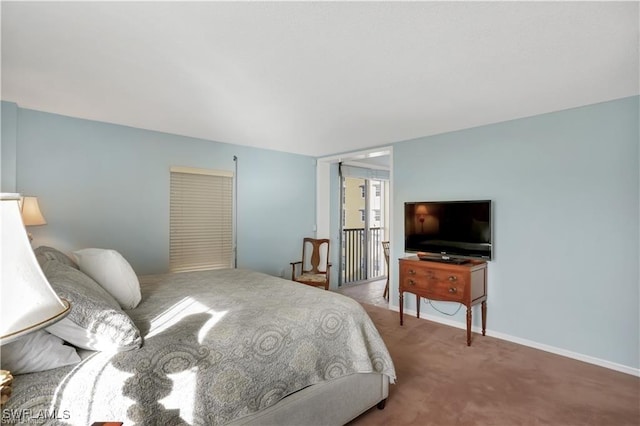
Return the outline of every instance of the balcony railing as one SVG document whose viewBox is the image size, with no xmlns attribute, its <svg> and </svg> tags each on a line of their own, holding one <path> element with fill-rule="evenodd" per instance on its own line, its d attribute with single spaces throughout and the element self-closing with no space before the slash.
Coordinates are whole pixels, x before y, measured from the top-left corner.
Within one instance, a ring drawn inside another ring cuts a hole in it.
<svg viewBox="0 0 640 426">
<path fill-rule="evenodd" d="M 364 228 L 349 228 L 343 230 L 342 265 L 342 284 L 348 284 L 383 277 L 386 272 L 384 256 L 381 244 L 382 232 L 382 228 L 370 228 L 367 236 Z"/>
</svg>

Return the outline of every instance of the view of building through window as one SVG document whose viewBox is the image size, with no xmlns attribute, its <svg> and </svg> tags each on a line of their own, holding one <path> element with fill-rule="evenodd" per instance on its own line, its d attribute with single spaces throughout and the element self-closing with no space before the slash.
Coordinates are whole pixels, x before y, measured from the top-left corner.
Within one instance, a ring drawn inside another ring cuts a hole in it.
<svg viewBox="0 0 640 426">
<path fill-rule="evenodd" d="M 384 216 L 384 181 L 349 177 L 343 178 L 342 221 L 343 228 L 342 267 L 342 283 L 352 283 L 381 277 L 386 273 L 381 243 L 383 236 Z"/>
</svg>

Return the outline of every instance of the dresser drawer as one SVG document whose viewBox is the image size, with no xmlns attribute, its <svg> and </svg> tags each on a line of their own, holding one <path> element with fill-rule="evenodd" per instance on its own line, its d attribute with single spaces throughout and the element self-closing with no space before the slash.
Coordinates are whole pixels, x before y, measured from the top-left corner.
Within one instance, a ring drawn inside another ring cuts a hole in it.
<svg viewBox="0 0 640 426">
<path fill-rule="evenodd" d="M 466 284 L 466 275 L 464 274 L 453 271 L 449 271 L 437 270 L 425 269 L 424 274 L 428 280 L 432 281 L 436 281 L 443 284 L 450 284 L 464 287 Z"/>
<path fill-rule="evenodd" d="M 464 302 L 465 288 L 464 281 L 451 281 L 425 277 L 405 277 L 402 282 L 402 290 L 411 292 L 427 298 L 434 299 L 460 302 Z"/>
<path fill-rule="evenodd" d="M 427 293 L 431 298 L 444 300 L 461 302 L 464 301 L 466 287 L 463 280 L 453 280 L 449 281 L 448 279 L 433 279 L 429 281 L 429 289 Z"/>
<path fill-rule="evenodd" d="M 447 271 L 422 267 L 416 267 L 413 265 L 401 265 L 401 282 L 402 290 L 412 292 L 427 298 L 459 302 L 463 302 L 467 285 L 465 274 L 454 271 Z"/>
</svg>

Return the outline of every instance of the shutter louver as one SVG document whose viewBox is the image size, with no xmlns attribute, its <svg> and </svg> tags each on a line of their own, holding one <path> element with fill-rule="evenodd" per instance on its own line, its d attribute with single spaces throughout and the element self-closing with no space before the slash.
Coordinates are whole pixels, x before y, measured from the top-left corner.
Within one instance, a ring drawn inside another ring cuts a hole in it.
<svg viewBox="0 0 640 426">
<path fill-rule="evenodd" d="M 170 186 L 170 272 L 179 272 L 229 268 L 233 266 L 233 179 L 230 173 L 198 170 L 188 171 L 183 168 L 172 168 Z"/>
</svg>

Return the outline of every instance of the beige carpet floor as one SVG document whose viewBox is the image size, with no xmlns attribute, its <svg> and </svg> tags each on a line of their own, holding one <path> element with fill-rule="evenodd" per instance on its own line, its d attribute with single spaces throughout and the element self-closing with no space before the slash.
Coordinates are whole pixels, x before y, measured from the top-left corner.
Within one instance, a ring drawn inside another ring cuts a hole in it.
<svg viewBox="0 0 640 426">
<path fill-rule="evenodd" d="M 474 334 L 471 348 L 467 347 L 463 330 L 405 315 L 405 325 L 400 327 L 398 313 L 384 308 L 363 303 L 386 343 L 394 361 L 398 377 L 397 384 L 391 386 L 385 410 L 371 409 L 353 421 L 351 425 L 548 425 L 584 425 L 603 426 L 640 425 L 640 379 L 636 377 L 491 337 Z"/>
</svg>

